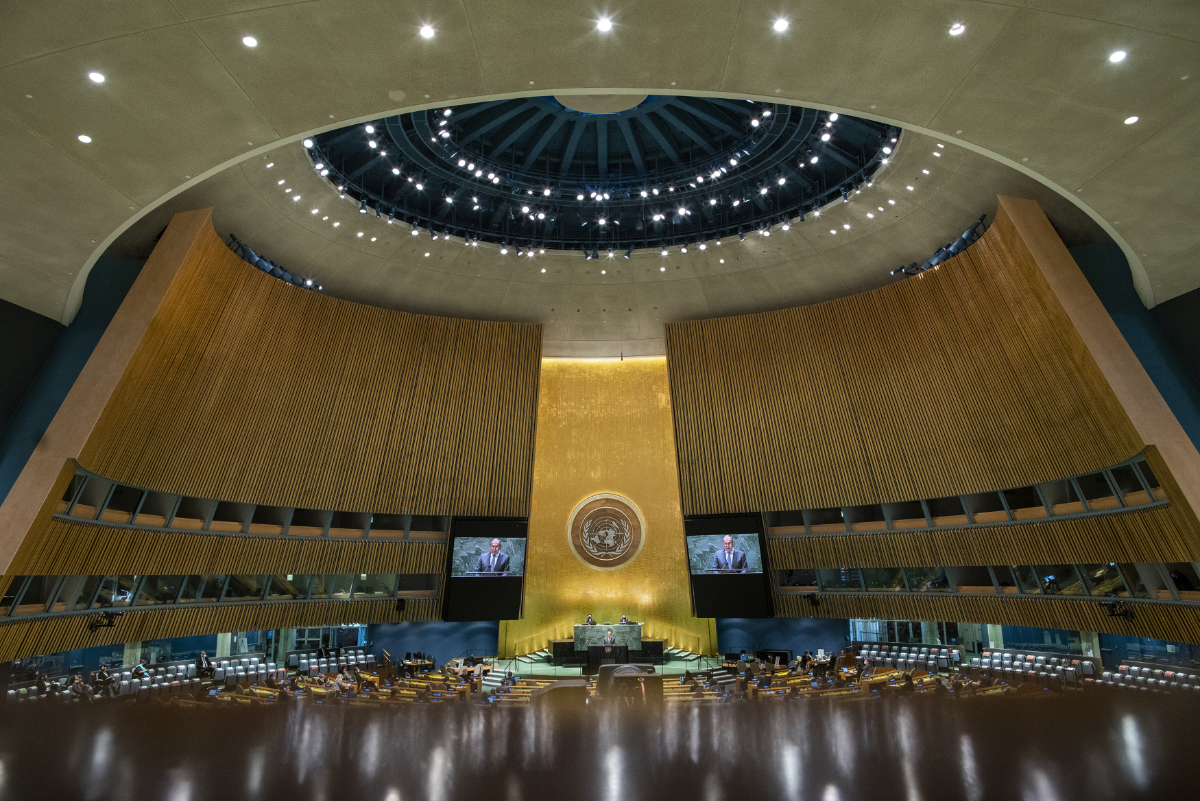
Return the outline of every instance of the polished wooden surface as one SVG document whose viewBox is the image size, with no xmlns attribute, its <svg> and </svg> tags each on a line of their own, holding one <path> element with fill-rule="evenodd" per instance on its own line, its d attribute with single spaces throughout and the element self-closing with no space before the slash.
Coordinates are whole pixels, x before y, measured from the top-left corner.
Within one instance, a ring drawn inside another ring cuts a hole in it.
<svg viewBox="0 0 1200 801">
<path fill-rule="evenodd" d="M 668 360 L 684 515 L 814 508 L 936 497 L 1011 487 L 1087 472 L 1131 458 L 1144 444 L 1002 207 L 998 218 L 981 240 L 937 269 L 878 290 L 807 307 L 736 317 L 674 323 L 667 325 Z"/>
<path fill-rule="evenodd" d="M 407 598 L 404 613 L 395 612 L 395 599 L 367 600 L 297 601 L 195 606 L 183 605 L 145 611 L 124 609 L 113 627 L 89 631 L 87 627 L 96 614 L 52 616 L 34 620 L 8 619 L 0 628 L 0 661 L 93 646 L 222 632 L 325 626 L 359 623 L 436 620 L 440 618 L 441 599 Z"/>
<path fill-rule="evenodd" d="M 538 413 L 538 438 L 528 543 L 523 619 L 500 623 L 500 654 L 520 654 L 546 647 L 549 640 L 572 638 L 574 624 L 582 622 L 590 611 L 598 622 L 617 622 L 623 613 L 644 623 L 643 636 L 696 652 L 711 653 L 716 646 L 713 621 L 692 617 L 671 423 L 666 360 L 658 357 L 620 360 L 547 359 L 543 363 Z M 645 523 L 645 540 L 639 555 L 615 570 L 596 570 L 583 563 L 572 551 L 567 533 L 571 513 L 581 501 L 601 493 L 616 493 L 636 505 Z"/>
<path fill-rule="evenodd" d="M 382 513 L 528 515 L 541 339 L 541 326 L 432 317 L 395 312 L 334 299 L 272 278 L 235 256 L 210 228 L 189 253 L 79 457 L 80 464 L 100 475 L 137 486 L 224 500 L 297 507 Z"/>
<path fill-rule="evenodd" d="M 243 706 L 232 709 L 116 705 L 19 707 L 0 716 L 5 798 L 188 799 L 435 801 L 466 799 L 650 801 L 659 799 L 821 801 L 948 799 L 1184 799 L 1194 797 L 1200 768 L 1192 753 L 1199 730 L 1196 703 L 1186 698 L 1131 692 L 1123 696 L 1076 693 L 1064 696 L 943 699 L 923 695 L 858 702 L 830 700 L 737 703 L 707 706 L 683 702 L 652 710 L 590 705 L 578 712 L 459 703 L 415 704 L 385 708 L 303 703 L 282 707 Z"/>
</svg>

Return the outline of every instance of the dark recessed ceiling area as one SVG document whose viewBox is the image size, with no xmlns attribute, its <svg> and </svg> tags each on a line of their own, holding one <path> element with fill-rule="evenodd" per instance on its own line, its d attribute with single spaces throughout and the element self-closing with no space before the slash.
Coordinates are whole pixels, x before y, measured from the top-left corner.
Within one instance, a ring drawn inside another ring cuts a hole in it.
<svg viewBox="0 0 1200 801">
<path fill-rule="evenodd" d="M 309 151 L 315 169 L 344 195 L 360 203 L 360 212 L 428 229 L 432 233 L 517 247 L 591 251 L 661 248 L 734 236 L 791 221 L 857 190 L 888 158 L 901 135 L 897 127 L 803 107 L 719 98 L 651 96 L 631 108 L 611 113 L 577 111 L 550 97 L 521 98 L 433 109 L 352 126 L 313 137 Z"/>
</svg>

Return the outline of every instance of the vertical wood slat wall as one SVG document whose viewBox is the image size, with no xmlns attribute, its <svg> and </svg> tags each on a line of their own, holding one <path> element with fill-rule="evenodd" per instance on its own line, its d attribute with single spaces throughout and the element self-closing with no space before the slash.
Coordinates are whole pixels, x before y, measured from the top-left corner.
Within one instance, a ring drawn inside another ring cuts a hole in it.
<svg viewBox="0 0 1200 801">
<path fill-rule="evenodd" d="M 287 536 L 261 537 L 136 530 L 93 524 L 53 520 L 41 536 L 30 535 L 15 559 L 9 572 L 14 575 L 158 575 L 242 573 L 247 574 L 287 573 L 304 574 L 397 573 L 412 574 L 441 574 L 445 570 L 445 542 L 344 540 Z"/>
<path fill-rule="evenodd" d="M 528 516 L 541 341 L 540 325 L 486 322 L 415 315 L 356 304 L 295 287 L 259 271 L 228 250 L 214 231 L 177 275 L 149 329 L 78 459 L 81 465 L 98 474 L 133 485 L 197 496 L 272 505 L 382 513 Z"/>
<path fill-rule="evenodd" d="M 1097 599 L 1042 599 L 1008 595 L 1000 597 L 899 594 L 895 596 L 822 593 L 817 607 L 803 597 L 779 597 L 776 601 L 778 615 L 789 617 L 849 618 L 886 620 L 961 621 L 1065 630 L 1104 632 L 1179 642 L 1200 643 L 1200 607 L 1194 604 L 1170 603 L 1135 604 L 1133 620 L 1110 616 Z"/>
<path fill-rule="evenodd" d="M 67 615 L 31 620 L 15 620 L 0 626 L 0 662 L 75 648 L 219 632 L 329 626 L 342 624 L 437 620 L 440 613 L 440 599 L 409 598 L 403 613 L 395 611 L 395 600 L 299 601 L 242 604 L 204 607 L 177 606 L 168 609 L 126 610 L 114 627 L 90 632 L 87 627 L 94 615 Z"/>
<path fill-rule="evenodd" d="M 1092 471 L 1129 459 L 1144 445 L 1010 221 L 1002 214 L 978 242 L 934 271 L 874 291 L 811 306 L 742 316 L 667 324 L 666 338 L 684 515 L 832 507 L 936 497 L 1013 487 Z"/>
</svg>

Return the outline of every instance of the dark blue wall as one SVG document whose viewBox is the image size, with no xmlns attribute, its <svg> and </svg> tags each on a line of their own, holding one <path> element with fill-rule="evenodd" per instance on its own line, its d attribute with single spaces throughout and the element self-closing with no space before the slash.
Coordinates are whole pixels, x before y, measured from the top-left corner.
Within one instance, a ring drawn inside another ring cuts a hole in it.
<svg viewBox="0 0 1200 801">
<path fill-rule="evenodd" d="M 1115 242 L 1077 247 L 1069 251 L 1126 340 L 1194 444 L 1200 445 L 1200 384 L 1181 358 L 1154 313 L 1144 307 L 1134 288 L 1128 262 Z M 1199 336 L 1200 323 L 1192 318 L 1192 338 Z"/>
<path fill-rule="evenodd" d="M 0 436 L 0 502 L 7 495 L 104 332 L 140 271 L 144 261 L 101 257 L 89 274 L 81 307 L 73 322 L 64 330 Z M 12 342 L 0 342 L 0 348 L 12 347 Z"/>
<path fill-rule="evenodd" d="M 719 652 L 724 653 L 740 652 L 744 648 L 748 654 L 760 649 L 791 649 L 797 657 L 805 650 L 815 652 L 819 649 L 836 654 L 848 645 L 849 621 L 841 619 L 777 618 L 762 619 L 740 618 L 717 618 L 716 625 Z"/>
<path fill-rule="evenodd" d="M 407 622 L 395 624 L 373 624 L 368 626 L 367 635 L 368 642 L 373 642 L 371 649 L 378 656 L 382 656 L 382 650 L 386 650 L 394 659 L 403 657 L 405 653 L 419 651 L 433 656 L 438 664 L 472 653 L 476 656 L 496 656 L 499 636 L 499 621 L 477 621 L 473 622 Z"/>
<path fill-rule="evenodd" d="M 1196 660 L 1200 660 L 1200 646 L 1122 635 L 1100 633 L 1099 637 L 1102 657 L 1106 669 L 1115 669 L 1123 661 L 1154 661 L 1161 664 L 1185 667 L 1193 667 Z"/>
</svg>

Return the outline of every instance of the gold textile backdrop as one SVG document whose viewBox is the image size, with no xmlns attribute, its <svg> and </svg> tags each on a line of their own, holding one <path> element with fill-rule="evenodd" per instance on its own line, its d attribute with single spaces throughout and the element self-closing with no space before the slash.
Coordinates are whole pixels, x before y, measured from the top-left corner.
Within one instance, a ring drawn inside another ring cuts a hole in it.
<svg viewBox="0 0 1200 801">
<path fill-rule="evenodd" d="M 500 622 L 499 655 L 511 656 L 545 648 L 549 640 L 573 638 L 573 625 L 591 612 L 599 622 L 619 620 L 621 613 L 644 622 L 643 639 L 665 639 L 667 644 L 711 655 L 716 641 L 714 620 L 692 617 L 666 362 L 663 357 L 620 360 L 543 359 L 540 384 L 530 522 L 526 565 L 524 619 Z M 573 509 L 583 500 L 600 492 L 621 495 L 639 508 L 646 524 L 646 539 L 641 554 L 618 570 L 600 571 L 587 567 L 571 552 L 566 529 Z"/>
</svg>

